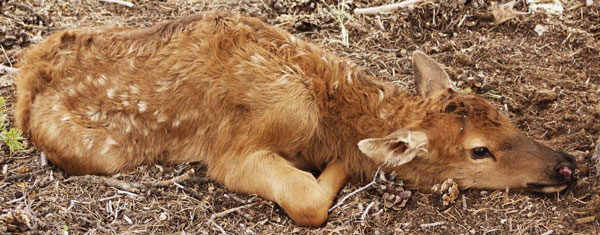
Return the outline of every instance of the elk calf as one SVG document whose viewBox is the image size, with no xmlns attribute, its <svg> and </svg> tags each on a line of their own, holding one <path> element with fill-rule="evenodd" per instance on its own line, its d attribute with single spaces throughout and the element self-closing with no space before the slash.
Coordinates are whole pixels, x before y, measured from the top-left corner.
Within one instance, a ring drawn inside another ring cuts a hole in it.
<svg viewBox="0 0 600 235">
<path fill-rule="evenodd" d="M 65 30 L 54 34 L 25 53 L 18 78 L 16 118 L 18 127 L 29 134 L 32 143 L 56 165 L 71 174 L 111 174 L 132 169 L 143 164 L 170 164 L 199 160 L 207 165 L 207 174 L 233 191 L 256 194 L 278 203 L 299 226 L 319 226 L 326 221 L 329 209 L 339 189 L 349 181 L 369 178 L 381 164 L 388 171 L 396 170 L 402 179 L 416 187 L 425 188 L 450 177 L 466 188 L 522 188 L 544 192 L 554 192 L 564 189 L 570 181 L 575 162 L 572 156 L 558 152 L 525 137 L 508 119 L 480 97 L 454 91 L 446 73 L 436 62 L 418 51 L 413 54 L 417 97 L 398 87 L 375 79 L 345 60 L 322 50 L 258 19 L 220 13 L 205 13 L 143 29 L 106 27 Z M 322 172 L 317 179 L 311 171 Z"/>
</svg>

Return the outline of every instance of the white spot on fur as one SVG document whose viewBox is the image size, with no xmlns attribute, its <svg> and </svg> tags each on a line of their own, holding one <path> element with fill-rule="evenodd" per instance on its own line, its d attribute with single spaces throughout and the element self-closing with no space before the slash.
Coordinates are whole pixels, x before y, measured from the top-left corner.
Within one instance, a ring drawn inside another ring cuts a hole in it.
<svg viewBox="0 0 600 235">
<path fill-rule="evenodd" d="M 250 57 L 252 62 L 258 64 L 260 64 L 264 62 L 265 60 L 266 59 L 262 56 L 258 54 L 255 54 Z"/>
<path fill-rule="evenodd" d="M 92 150 L 93 146 L 93 144 L 94 140 L 90 137 L 86 135 L 84 135 L 82 139 L 84 146 L 85 146 L 90 150 Z"/>
<path fill-rule="evenodd" d="M 113 99 L 114 95 L 114 91 L 115 92 L 113 88 L 111 88 L 107 90 L 107 94 L 108 98 Z"/>
<path fill-rule="evenodd" d="M 349 84 L 353 84 L 352 76 L 351 72 L 348 72 L 347 76 L 347 80 Z"/>
<path fill-rule="evenodd" d="M 385 95 L 383 91 L 384 90 L 379 89 L 379 100 L 382 101 L 384 99 Z"/>
<path fill-rule="evenodd" d="M 98 83 L 101 85 L 104 85 L 106 81 L 106 79 L 105 75 L 101 75 L 98 79 Z"/>
<path fill-rule="evenodd" d="M 286 73 L 287 74 L 282 75 L 278 82 L 279 84 L 283 85 L 287 84 L 289 80 L 288 79 L 287 77 L 290 75 Z"/>
<path fill-rule="evenodd" d="M 71 117 L 70 116 L 66 116 L 60 119 L 62 121 L 67 121 L 71 119 Z"/>
<path fill-rule="evenodd" d="M 290 40 L 292 43 L 296 43 L 297 42 L 297 38 L 296 37 L 292 35 L 291 37 L 290 35 Z"/>
<path fill-rule="evenodd" d="M 129 101 L 125 100 L 123 101 L 122 102 L 123 106 L 129 106 L 130 102 L 129 104 Z"/>
<path fill-rule="evenodd" d="M 302 56 L 307 54 L 307 53 L 301 50 L 297 50 L 297 56 Z"/>
<path fill-rule="evenodd" d="M 125 133 L 130 133 L 132 128 L 131 129 L 131 124 L 130 123 L 126 123 L 126 126 Z"/>
<path fill-rule="evenodd" d="M 82 91 L 86 88 L 85 87 L 83 83 L 79 82 L 77 85 L 77 90 Z"/>
<path fill-rule="evenodd" d="M 91 82 L 91 78 L 88 74 L 88 76 L 86 76 L 86 80 L 89 84 Z"/>
<path fill-rule="evenodd" d="M 110 150 L 111 146 L 115 145 L 118 143 L 115 140 L 110 137 L 107 137 L 105 141 L 105 145 L 100 154 L 103 155 L 105 154 Z"/>
<path fill-rule="evenodd" d="M 328 62 L 327 58 L 324 56 L 321 57 L 321 58 L 324 62 Z"/>
<path fill-rule="evenodd" d="M 284 71 L 284 73 L 296 74 L 296 71 L 291 68 L 291 67 L 286 65 L 286 67 L 285 65 L 287 71 Z"/>
<path fill-rule="evenodd" d="M 160 123 L 164 122 L 168 119 L 167 118 L 165 115 L 161 114 L 159 116 L 158 114 L 157 122 Z"/>
<path fill-rule="evenodd" d="M 144 112 L 147 108 L 147 106 L 145 102 L 142 101 L 137 104 L 137 105 L 139 108 L 139 112 Z"/>
<path fill-rule="evenodd" d="M 339 84 L 338 80 L 337 82 L 336 80 L 333 84 L 333 88 L 336 89 L 338 88 Z"/>
<path fill-rule="evenodd" d="M 130 85 L 129 87 L 131 91 L 133 94 L 137 94 L 139 93 L 139 89 L 135 86 L 134 85 Z"/>
<path fill-rule="evenodd" d="M 60 106 L 57 104 L 55 104 L 52 106 L 52 110 L 57 111 L 61 110 L 60 109 Z"/>
<path fill-rule="evenodd" d="M 89 114 L 89 113 L 87 114 L 91 117 L 89 117 L 91 121 L 98 122 L 100 120 L 101 114 L 100 112 L 96 112 L 90 115 Z"/>
<path fill-rule="evenodd" d="M 177 121 L 173 122 L 172 126 L 174 127 L 178 127 L 179 126 L 181 122 L 180 121 Z"/>
</svg>

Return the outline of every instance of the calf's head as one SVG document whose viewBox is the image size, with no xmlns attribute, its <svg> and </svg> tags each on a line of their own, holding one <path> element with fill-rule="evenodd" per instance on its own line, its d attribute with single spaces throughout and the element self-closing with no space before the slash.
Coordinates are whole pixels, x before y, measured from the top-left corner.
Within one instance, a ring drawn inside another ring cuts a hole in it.
<svg viewBox="0 0 600 235">
<path fill-rule="evenodd" d="M 446 179 L 452 178 L 465 188 L 486 188 L 493 189 L 518 188 L 547 193 L 563 190 L 571 180 L 575 165 L 575 159 L 567 154 L 555 151 L 525 136 L 511 124 L 508 118 L 502 114 L 482 98 L 475 95 L 453 91 L 453 86 L 448 77 L 439 64 L 421 52 L 414 52 L 413 63 L 417 93 L 428 103 L 423 119 L 410 126 L 400 128 L 395 132 L 383 138 L 366 139 L 359 142 L 359 149 L 373 160 L 392 167 L 406 180 L 419 186 L 428 186 Z"/>
</svg>

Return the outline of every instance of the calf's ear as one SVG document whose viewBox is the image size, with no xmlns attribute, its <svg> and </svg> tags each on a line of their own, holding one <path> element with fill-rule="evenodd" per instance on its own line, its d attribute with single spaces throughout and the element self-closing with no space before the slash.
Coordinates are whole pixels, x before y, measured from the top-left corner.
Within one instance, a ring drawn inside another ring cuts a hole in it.
<svg viewBox="0 0 600 235">
<path fill-rule="evenodd" d="M 426 147 L 428 143 L 428 138 L 423 132 L 417 131 L 413 131 L 405 129 L 402 129 L 382 138 L 372 138 L 359 141 L 358 146 L 361 152 L 362 152 L 368 157 L 377 163 L 390 167 L 397 167 L 412 161 L 415 157 L 420 156 L 427 155 Z"/>
<path fill-rule="evenodd" d="M 443 69 L 437 62 L 422 52 L 420 51 L 414 51 L 412 61 L 414 73 L 415 86 L 418 94 L 422 97 L 434 97 L 439 95 L 444 92 L 449 88 L 455 90 L 454 86 L 446 72 Z"/>
</svg>

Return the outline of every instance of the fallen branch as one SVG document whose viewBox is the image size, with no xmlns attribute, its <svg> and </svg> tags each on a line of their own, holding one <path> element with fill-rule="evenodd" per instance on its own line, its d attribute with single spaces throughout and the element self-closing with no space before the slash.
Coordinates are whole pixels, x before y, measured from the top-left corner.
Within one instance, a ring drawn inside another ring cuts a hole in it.
<svg viewBox="0 0 600 235">
<path fill-rule="evenodd" d="M 201 195 L 195 191 L 191 189 L 186 188 L 183 186 L 177 183 L 172 183 L 186 193 L 191 195 L 194 198 L 200 201 L 202 201 L 203 200 L 202 195 Z"/>
<path fill-rule="evenodd" d="M 375 202 L 376 201 L 374 201 L 370 203 L 367 207 L 363 213 L 360 218 L 361 221 L 365 221 L 366 217 L 367 214 L 370 209 L 374 206 Z"/>
<path fill-rule="evenodd" d="M 216 219 L 222 217 L 234 212 L 240 211 L 240 210 L 258 205 L 263 204 L 266 202 L 264 201 L 259 201 L 257 202 L 256 202 L 244 205 L 234 208 L 228 209 L 224 211 L 217 213 L 213 214 L 210 218 L 209 221 L 209 223 L 213 222 Z"/>
<path fill-rule="evenodd" d="M 108 186 L 117 188 L 126 191 L 133 193 L 140 193 L 140 188 L 142 188 L 142 185 L 137 183 L 122 181 L 114 178 L 110 178 L 102 176 L 90 175 L 87 175 L 83 176 L 72 176 L 68 179 L 65 181 L 72 181 L 76 180 L 86 182 L 105 184 Z"/>
<path fill-rule="evenodd" d="M 19 69 L 11 67 L 10 67 L 0 64 L 0 71 L 10 74 L 12 73 L 16 73 L 19 72 Z"/>
<path fill-rule="evenodd" d="M 184 181 L 189 179 L 191 174 L 195 173 L 194 169 L 190 169 L 185 173 L 181 175 L 168 180 L 164 180 L 159 182 L 159 184 L 167 185 L 176 183 L 180 183 Z"/>
<path fill-rule="evenodd" d="M 594 222 L 596 218 L 595 216 L 589 216 L 587 217 L 579 218 L 575 220 L 575 224 L 577 225 L 589 223 Z"/>
<path fill-rule="evenodd" d="M 445 222 L 441 221 L 439 222 L 437 222 L 425 224 L 420 224 L 420 227 L 423 228 L 433 227 L 440 226 L 445 224 Z"/>
<path fill-rule="evenodd" d="M 377 177 L 380 171 L 381 171 L 381 167 L 376 170 L 373 180 L 368 184 L 354 191 L 347 195 L 339 201 L 338 202 L 338 203 L 329 209 L 328 212 L 331 212 L 336 208 L 344 204 L 345 201 L 350 197 L 354 195 L 359 192 L 364 190 L 376 183 Z"/>
<path fill-rule="evenodd" d="M 113 3 L 121 5 L 128 7 L 130 7 L 130 8 L 134 6 L 134 4 L 130 2 L 118 0 L 98 0 L 101 2 Z"/>
<path fill-rule="evenodd" d="M 595 149 L 593 154 L 591 158 L 594 163 L 595 164 L 598 171 L 600 172 L 600 137 L 599 137 L 597 142 L 596 143 Z"/>
<path fill-rule="evenodd" d="M 425 0 L 408 0 L 403 2 L 387 5 L 377 7 L 367 8 L 363 8 L 355 9 L 354 12 L 356 14 L 375 14 L 383 12 L 388 12 L 394 10 L 398 8 L 406 7 L 418 4 L 424 1 Z"/>
</svg>

